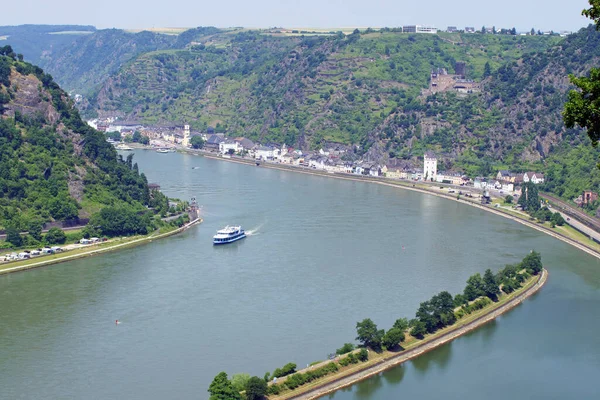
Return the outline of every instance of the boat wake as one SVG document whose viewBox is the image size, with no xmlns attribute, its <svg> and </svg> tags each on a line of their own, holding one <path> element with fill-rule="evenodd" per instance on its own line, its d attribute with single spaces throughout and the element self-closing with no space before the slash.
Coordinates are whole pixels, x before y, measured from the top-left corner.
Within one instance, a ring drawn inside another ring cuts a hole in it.
<svg viewBox="0 0 600 400">
<path fill-rule="evenodd" d="M 247 236 L 254 236 L 258 235 L 261 228 L 262 228 L 264 224 L 265 223 L 261 224 L 257 227 L 249 230 L 246 230 L 245 232 Z"/>
</svg>

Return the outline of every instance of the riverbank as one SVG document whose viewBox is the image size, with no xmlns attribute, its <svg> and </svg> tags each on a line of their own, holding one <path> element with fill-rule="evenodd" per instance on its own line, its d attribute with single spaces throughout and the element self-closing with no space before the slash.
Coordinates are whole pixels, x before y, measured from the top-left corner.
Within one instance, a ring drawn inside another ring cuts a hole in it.
<svg viewBox="0 0 600 400">
<path fill-rule="evenodd" d="M 560 232 L 555 228 L 546 227 L 530 219 L 527 215 L 509 211 L 487 205 L 480 204 L 478 200 L 474 198 L 470 199 L 464 196 L 452 195 L 435 190 L 434 187 L 449 186 L 438 183 L 416 182 L 408 181 L 394 180 L 387 178 L 381 178 L 362 176 L 352 174 L 334 173 L 309 169 L 305 167 L 300 167 L 278 164 L 262 162 L 257 166 L 255 160 L 236 158 L 225 158 L 203 152 L 184 150 L 186 152 L 212 159 L 249 165 L 257 167 L 274 169 L 317 176 L 353 181 L 367 182 L 414 191 L 439 197 L 454 201 L 481 209 L 512 220 L 521 224 L 537 230 L 569 244 L 599 259 L 600 259 L 600 246 L 596 246 L 592 240 L 587 244 L 565 235 Z"/>
<path fill-rule="evenodd" d="M 541 274 L 519 290 L 482 310 L 460 320 L 454 325 L 429 336 L 422 340 L 413 342 L 404 346 L 404 350 L 399 353 L 384 352 L 380 355 L 370 352 L 369 361 L 341 371 L 314 383 L 301 386 L 296 390 L 277 396 L 269 396 L 269 400 L 307 400 L 319 398 L 378 374 L 434 349 L 480 327 L 517 306 L 524 300 L 534 294 L 546 283 L 548 276 L 547 270 L 543 269 Z"/>
<path fill-rule="evenodd" d="M 101 254 L 113 251 L 137 246 L 174 235 L 181 233 L 193 226 L 202 223 L 202 219 L 198 218 L 187 224 L 164 233 L 153 233 L 145 236 L 114 239 L 108 242 L 95 245 L 90 245 L 84 248 L 58 254 L 46 256 L 42 259 L 31 259 L 13 263 L 0 267 L 0 275 L 10 273 L 51 265 Z"/>
</svg>

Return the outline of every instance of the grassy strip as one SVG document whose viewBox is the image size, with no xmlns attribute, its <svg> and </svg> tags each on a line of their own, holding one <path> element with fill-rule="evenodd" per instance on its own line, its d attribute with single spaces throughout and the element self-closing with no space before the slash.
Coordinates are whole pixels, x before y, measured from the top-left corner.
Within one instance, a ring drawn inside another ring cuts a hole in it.
<svg viewBox="0 0 600 400">
<path fill-rule="evenodd" d="M 532 287 L 543 277 L 539 275 L 529 278 L 522 287 L 509 295 L 503 295 L 498 301 L 482 309 L 465 316 L 451 326 L 442 329 L 432 334 L 427 335 L 421 340 L 408 336 L 406 341 L 403 344 L 403 350 L 399 352 L 383 351 L 379 353 L 372 351 L 369 352 L 369 359 L 367 362 L 340 368 L 336 373 L 306 384 L 292 391 L 288 391 L 277 396 L 269 396 L 269 400 L 285 400 L 290 399 L 324 385 L 350 376 L 394 358 L 400 357 L 408 351 L 424 345 L 444 335 L 459 329 L 481 317 L 491 313 L 503 306 Z M 400 364 L 405 361 L 399 361 Z"/>
<path fill-rule="evenodd" d="M 112 251 L 133 247 L 176 234 L 184 231 L 193 225 L 203 222 L 199 219 L 179 228 L 172 228 L 165 232 L 161 231 L 146 235 L 141 235 L 122 238 L 111 239 L 110 241 L 76 249 L 16 262 L 10 263 L 0 266 L 0 274 L 20 271 L 64 262 Z"/>
</svg>

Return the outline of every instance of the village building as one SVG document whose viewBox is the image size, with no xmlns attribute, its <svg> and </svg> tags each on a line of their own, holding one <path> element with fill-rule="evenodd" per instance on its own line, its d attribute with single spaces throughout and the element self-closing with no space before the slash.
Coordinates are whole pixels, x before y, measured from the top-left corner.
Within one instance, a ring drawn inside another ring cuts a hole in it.
<svg viewBox="0 0 600 400">
<path fill-rule="evenodd" d="M 441 173 L 437 174 L 435 180 L 436 182 L 449 184 L 456 185 L 463 185 L 465 180 L 463 175 L 459 173 L 453 173 L 447 172 L 445 173 Z"/>
<path fill-rule="evenodd" d="M 433 181 L 436 179 L 437 171 L 437 158 L 433 152 L 427 151 L 424 155 L 424 165 L 423 174 L 424 180 L 429 181 Z"/>
<path fill-rule="evenodd" d="M 437 34 L 438 29 L 434 27 L 430 26 L 416 25 L 406 25 L 402 27 L 402 31 L 405 33 L 422 33 Z"/>
<path fill-rule="evenodd" d="M 224 141 L 225 141 L 224 135 L 222 134 L 214 134 L 209 136 L 205 142 L 204 147 L 205 148 L 209 150 L 218 150 L 219 148 L 219 144 Z"/>
<path fill-rule="evenodd" d="M 242 149 L 243 151 L 243 147 L 241 147 L 237 141 L 231 140 L 225 140 L 219 143 L 219 153 L 224 154 L 239 153 Z"/>
<path fill-rule="evenodd" d="M 255 158 L 261 160 L 273 160 L 276 149 L 274 147 L 268 146 L 258 146 L 255 151 Z"/>
<path fill-rule="evenodd" d="M 523 181 L 524 183 L 531 182 L 535 184 L 539 184 L 544 183 L 545 178 L 543 174 L 534 172 L 527 172 L 523 174 Z"/>
</svg>

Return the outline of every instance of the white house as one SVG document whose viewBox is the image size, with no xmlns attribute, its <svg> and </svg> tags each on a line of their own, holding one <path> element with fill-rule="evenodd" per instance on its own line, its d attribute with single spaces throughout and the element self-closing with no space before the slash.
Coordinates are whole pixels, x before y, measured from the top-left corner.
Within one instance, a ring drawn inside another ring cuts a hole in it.
<svg viewBox="0 0 600 400">
<path fill-rule="evenodd" d="M 544 183 L 545 178 L 543 174 L 534 172 L 527 172 L 523 174 L 523 182 L 527 183 L 531 181 L 532 183 L 537 184 Z"/>
<path fill-rule="evenodd" d="M 509 182 L 502 182 L 501 188 L 503 191 L 512 192 L 514 191 L 514 184 Z"/>
<path fill-rule="evenodd" d="M 255 158 L 265 160 L 269 159 L 269 160 L 273 159 L 275 150 L 273 147 L 267 146 L 260 146 L 256 149 L 255 154 Z"/>
<path fill-rule="evenodd" d="M 424 154 L 424 167 L 423 174 L 424 180 L 431 181 L 436 180 L 437 172 L 437 159 L 434 153 L 429 151 Z"/>
<path fill-rule="evenodd" d="M 228 154 L 232 149 L 234 153 L 237 153 L 243 150 L 243 148 L 237 141 L 231 140 L 226 140 L 220 143 L 219 144 L 219 152 L 222 154 Z"/>
<path fill-rule="evenodd" d="M 473 183 L 474 188 L 479 189 L 486 189 L 488 186 L 488 181 L 484 178 L 475 177 L 474 184 Z"/>
</svg>

